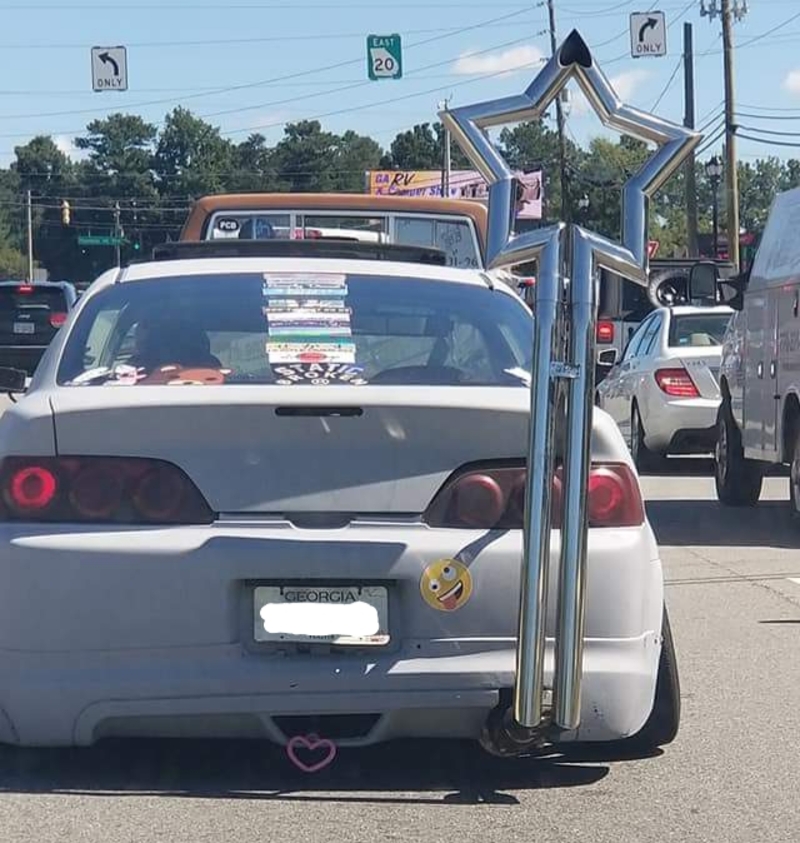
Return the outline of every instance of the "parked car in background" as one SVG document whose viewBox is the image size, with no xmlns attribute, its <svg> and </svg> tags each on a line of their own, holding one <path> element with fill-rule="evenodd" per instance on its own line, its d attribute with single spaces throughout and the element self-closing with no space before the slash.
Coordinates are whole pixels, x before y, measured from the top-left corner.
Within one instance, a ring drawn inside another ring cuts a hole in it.
<svg viewBox="0 0 800 843">
<path fill-rule="evenodd" d="M 54 336 L 66 319 L 69 311 L 77 299 L 77 294 L 73 285 L 67 282 L 49 282 L 21 283 L 17 281 L 2 281 L 0 285 L 0 366 L 21 369 L 31 376 Z"/>
<path fill-rule="evenodd" d="M 715 423 L 720 399 L 718 379 L 724 333 L 733 311 L 727 306 L 701 307 L 687 306 L 657 309 L 645 319 L 632 336 L 620 361 L 596 389 L 596 403 L 613 417 L 628 440 L 635 463 L 640 470 L 654 469 L 667 454 L 711 453 L 716 439 Z"/>
</svg>

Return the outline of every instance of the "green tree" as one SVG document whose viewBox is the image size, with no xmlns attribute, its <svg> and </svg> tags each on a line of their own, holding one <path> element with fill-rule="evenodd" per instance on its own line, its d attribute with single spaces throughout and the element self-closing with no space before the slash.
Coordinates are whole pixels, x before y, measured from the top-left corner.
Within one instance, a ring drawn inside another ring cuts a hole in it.
<svg viewBox="0 0 800 843">
<path fill-rule="evenodd" d="M 432 125 L 428 123 L 418 124 L 411 129 L 397 134 L 390 146 L 389 152 L 384 155 L 379 163 L 381 169 L 412 170 L 441 170 L 444 162 L 444 126 L 438 122 Z M 451 169 L 473 169 L 457 143 L 451 142 Z"/>
<path fill-rule="evenodd" d="M 154 182 L 153 163 L 153 148 L 156 137 L 156 127 L 144 121 L 140 116 L 116 113 L 103 120 L 95 120 L 87 126 L 87 136 L 76 138 L 75 144 L 77 148 L 89 152 L 88 159 L 81 167 L 80 177 L 86 184 L 87 192 L 94 196 L 110 196 L 116 198 L 155 198 L 157 194 Z"/>
<path fill-rule="evenodd" d="M 234 153 L 234 171 L 228 183 L 228 189 L 237 192 L 270 192 L 276 189 L 277 181 L 275 170 L 274 153 L 266 144 L 266 138 L 262 135 L 257 133 L 251 135 L 236 147 Z"/>
<path fill-rule="evenodd" d="M 326 192 L 331 190 L 334 179 L 333 167 L 335 160 L 338 140 L 336 135 L 322 130 L 321 124 L 317 121 L 302 121 L 286 125 L 283 138 L 274 149 L 274 161 L 279 189 L 291 192 Z"/>
<path fill-rule="evenodd" d="M 28 265 L 26 256 L 16 249 L 8 245 L 0 245 L 0 280 L 15 280 L 27 278 L 28 269 Z"/>
<path fill-rule="evenodd" d="M 179 107 L 166 117 L 164 126 L 160 133 L 153 161 L 155 175 L 162 195 L 188 197 L 197 197 L 226 190 L 234 164 L 235 146 L 221 136 L 220 130 L 192 114 L 189 110 Z"/>
<path fill-rule="evenodd" d="M 379 168 L 383 152 L 379 144 L 371 138 L 359 135 L 352 131 L 346 131 L 338 140 L 333 155 L 334 169 L 331 188 L 336 191 L 356 193 L 363 193 L 365 188 L 365 171 Z"/>
</svg>

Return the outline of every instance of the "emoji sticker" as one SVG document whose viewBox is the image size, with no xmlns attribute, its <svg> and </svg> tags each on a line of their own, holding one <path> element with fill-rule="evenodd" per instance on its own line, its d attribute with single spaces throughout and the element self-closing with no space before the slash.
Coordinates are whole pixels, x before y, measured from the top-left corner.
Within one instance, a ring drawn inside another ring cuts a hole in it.
<svg viewBox="0 0 800 843">
<path fill-rule="evenodd" d="M 462 563 L 453 559 L 444 559 L 433 563 L 424 569 L 420 582 L 420 589 L 422 597 L 429 606 L 440 611 L 452 612 L 460 608 L 469 601 L 473 588 L 471 576 L 467 567 Z"/>
</svg>

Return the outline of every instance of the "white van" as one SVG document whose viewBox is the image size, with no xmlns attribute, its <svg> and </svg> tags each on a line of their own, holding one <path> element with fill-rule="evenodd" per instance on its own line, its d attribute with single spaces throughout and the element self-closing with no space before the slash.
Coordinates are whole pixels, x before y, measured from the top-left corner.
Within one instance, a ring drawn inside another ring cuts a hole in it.
<svg viewBox="0 0 800 843">
<path fill-rule="evenodd" d="M 721 404 L 718 416 L 715 458 L 715 476 L 718 499 L 724 504 L 734 506 L 753 506 L 759 501 L 764 472 L 773 464 L 791 464 L 790 498 L 792 515 L 800 518 L 800 235 L 800 188 L 777 195 L 773 203 L 762 239 L 750 270 L 737 278 L 719 282 L 723 300 L 736 311 L 729 324 L 724 341 L 720 375 Z"/>
</svg>

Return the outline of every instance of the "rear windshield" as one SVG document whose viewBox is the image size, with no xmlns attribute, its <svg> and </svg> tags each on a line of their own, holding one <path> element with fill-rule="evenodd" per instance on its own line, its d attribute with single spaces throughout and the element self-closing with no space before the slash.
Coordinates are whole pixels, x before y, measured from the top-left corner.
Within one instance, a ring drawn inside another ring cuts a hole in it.
<svg viewBox="0 0 800 843">
<path fill-rule="evenodd" d="M 715 314 L 696 314 L 672 316 L 669 334 L 669 346 L 674 347 L 697 347 L 718 346 L 722 344 L 726 328 L 731 316 L 725 312 Z"/>
<path fill-rule="evenodd" d="M 280 273 L 195 276 L 129 282 L 108 288 L 88 301 L 65 346 L 57 382 L 70 385 L 197 384 L 361 385 L 372 384 L 518 386 L 528 383 L 533 327 L 531 314 L 519 299 L 484 287 L 410 278 L 393 278 L 316 272 L 312 274 Z"/>
<path fill-rule="evenodd" d="M 317 214 L 298 211 L 263 212 L 215 214 L 206 232 L 206 239 L 340 239 L 370 242 L 395 242 L 400 244 L 435 247 L 445 252 L 448 265 L 461 268 L 481 268 L 482 262 L 471 219 L 440 218 L 432 214 L 411 216 L 398 213 L 391 216 L 375 216 L 367 214 Z"/>
<path fill-rule="evenodd" d="M 8 313 L 27 308 L 45 308 L 55 312 L 66 312 L 68 308 L 65 294 L 62 290 L 50 288 L 39 288 L 23 285 L 18 286 L 0 286 L 0 313 Z"/>
</svg>

